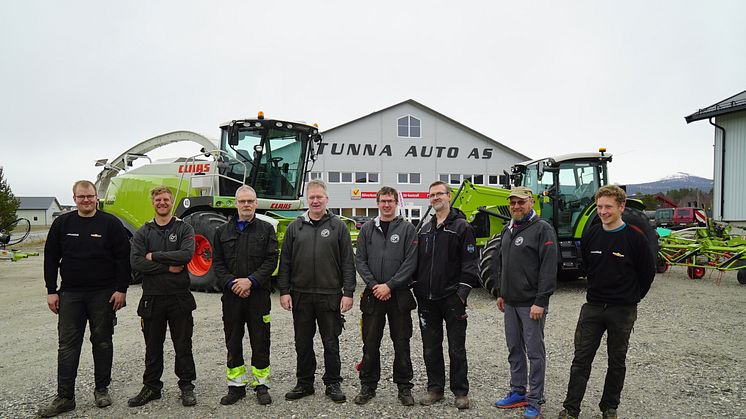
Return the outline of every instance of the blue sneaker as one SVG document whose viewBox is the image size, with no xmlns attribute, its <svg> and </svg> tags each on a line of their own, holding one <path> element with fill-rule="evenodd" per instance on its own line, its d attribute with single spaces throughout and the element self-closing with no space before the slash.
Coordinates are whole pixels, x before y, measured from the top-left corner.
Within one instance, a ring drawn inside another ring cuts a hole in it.
<svg viewBox="0 0 746 419">
<path fill-rule="evenodd" d="M 524 410 L 524 418 L 539 418 L 541 415 L 540 409 L 536 407 L 529 405 L 527 405 Z"/>
<path fill-rule="evenodd" d="M 502 399 L 500 399 L 495 402 L 495 407 L 503 409 L 508 409 L 522 407 L 526 406 L 528 404 L 526 400 L 526 394 L 515 391 L 511 391 Z"/>
</svg>

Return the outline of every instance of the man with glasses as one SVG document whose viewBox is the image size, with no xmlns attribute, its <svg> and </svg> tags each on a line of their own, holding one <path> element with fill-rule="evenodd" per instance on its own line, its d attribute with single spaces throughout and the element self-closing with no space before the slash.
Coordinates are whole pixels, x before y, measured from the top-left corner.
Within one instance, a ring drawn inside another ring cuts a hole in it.
<svg viewBox="0 0 746 419">
<path fill-rule="evenodd" d="M 227 349 L 227 367 L 228 393 L 219 400 L 222 405 L 232 405 L 245 396 L 247 383 L 253 388 L 260 405 L 272 404 L 272 400 L 268 390 L 270 367 L 270 310 L 271 276 L 277 266 L 278 244 L 274 228 L 270 223 L 256 218 L 257 199 L 255 189 L 243 184 L 236 192 L 235 199 L 238 216 L 219 227 L 215 233 L 213 265 L 219 281 L 224 284 L 222 300 L 224 329 Z M 250 372 L 244 363 L 243 348 L 244 326 L 248 329 L 252 352 Z"/>
<path fill-rule="evenodd" d="M 45 245 L 44 258 L 44 275 L 47 291 L 47 303 L 50 310 L 58 316 L 58 334 L 59 342 L 57 380 L 57 394 L 50 404 L 39 410 L 40 417 L 52 417 L 75 408 L 75 384 L 86 323 L 90 326 L 95 383 L 94 397 L 96 406 L 103 408 L 111 404 L 108 388 L 111 381 L 113 354 L 112 338 L 116 321 L 115 312 L 125 306 L 127 290 L 131 276 L 128 258 L 129 252 L 129 241 L 125 230 L 120 221 L 112 215 L 97 210 L 97 193 L 94 183 L 83 180 L 74 183 L 73 196 L 77 210 L 62 215 L 55 219 L 49 231 Z M 61 286 L 57 289 L 58 271 L 62 279 Z"/>
<path fill-rule="evenodd" d="M 356 280 L 353 249 L 347 225 L 335 215 L 327 211 L 328 197 L 326 183 L 319 179 L 308 181 L 306 188 L 306 197 L 309 209 L 288 226 L 283 241 L 277 284 L 281 294 L 280 301 L 283 309 L 292 311 L 297 362 L 296 369 L 297 385 L 284 396 L 288 400 L 296 400 L 314 394 L 314 380 L 316 365 L 313 340 L 318 326 L 324 350 L 325 373 L 322 378 L 326 388 L 325 394 L 335 403 L 346 402 L 346 396 L 341 389 L 341 365 L 339 349 L 339 339 L 343 326 L 343 314 L 352 308 Z"/>
<path fill-rule="evenodd" d="M 509 196 L 511 219 L 501 233 L 501 255 L 493 260 L 494 283 L 498 309 L 504 313 L 505 337 L 509 353 L 508 359 L 510 366 L 510 390 L 506 396 L 495 403 L 496 407 L 504 409 L 524 407 L 524 418 L 536 418 L 540 416 L 544 388 L 545 362 L 544 328 L 550 297 L 556 288 L 556 279 L 558 258 L 556 234 L 552 226 L 540 218 L 533 209 L 534 202 L 532 192 L 528 187 L 519 186 L 512 189 Z"/>
<path fill-rule="evenodd" d="M 431 405 L 443 399 L 445 384 L 445 371 L 443 353 L 443 321 L 447 329 L 450 365 L 450 388 L 455 396 L 455 406 L 459 409 L 469 409 L 469 391 L 467 359 L 465 344 L 467 323 L 466 302 L 471 289 L 479 284 L 478 254 L 475 242 L 475 233 L 462 212 L 450 206 L 450 188 L 445 182 L 437 181 L 429 186 L 429 201 L 435 213 L 418 235 L 418 269 L 413 287 L 418 303 L 418 312 L 423 344 L 423 354 L 428 378 L 427 393 L 419 402 L 423 405 Z"/>
<path fill-rule="evenodd" d="M 190 291 L 190 278 L 186 265 L 193 257 L 195 244 L 192 226 L 173 216 L 173 194 L 167 186 L 157 186 L 150 191 L 155 217 L 140 228 L 133 237 L 130 260 L 133 270 L 143 273 L 142 295 L 137 312 L 140 317 L 146 347 L 143 386 L 139 394 L 127 401 L 130 407 L 140 406 L 160 398 L 163 385 L 161 378 L 164 368 L 163 347 L 168 326 L 175 353 L 175 367 L 182 405 L 193 406 L 197 403 L 193 382 L 196 378 L 196 370 L 192 352 L 193 318 L 192 313 L 196 308 L 196 302 Z"/>
<path fill-rule="evenodd" d="M 366 404 L 374 397 L 380 377 L 380 348 L 387 316 L 394 349 L 393 380 L 398 385 L 398 398 L 403 405 L 410 406 L 415 404 L 411 394 L 413 371 L 410 353 L 410 339 L 412 335 L 412 324 L 411 311 L 417 306 L 409 285 L 417 266 L 417 239 L 414 225 L 397 215 L 398 193 L 394 188 L 383 186 L 376 195 L 379 216 L 363 225 L 357 238 L 356 267 L 367 288 L 361 297 L 363 353 L 360 371 L 361 390 L 354 400 L 356 404 Z"/>
</svg>

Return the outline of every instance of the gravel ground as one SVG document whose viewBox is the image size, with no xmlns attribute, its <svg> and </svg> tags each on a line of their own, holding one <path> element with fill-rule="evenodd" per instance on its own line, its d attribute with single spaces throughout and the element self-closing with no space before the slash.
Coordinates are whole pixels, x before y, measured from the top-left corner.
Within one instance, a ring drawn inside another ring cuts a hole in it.
<svg viewBox="0 0 746 419">
<path fill-rule="evenodd" d="M 224 368 L 225 356 L 219 294 L 196 293 L 194 351 L 199 379 L 195 382 L 199 405 L 189 408 L 181 406 L 173 368 L 173 348 L 167 338 L 163 398 L 140 408 L 128 408 L 125 400 L 139 392 L 144 363 L 144 346 L 135 309 L 142 291 L 137 285 L 128 292 L 128 306 L 120 312 L 114 338 L 115 354 L 111 392 L 114 404 L 102 410 L 93 406 L 93 377 L 90 344 L 85 340 L 77 384 L 77 409 L 61 417 L 121 417 L 134 414 L 161 417 L 311 417 L 522 417 L 520 410 L 500 411 L 493 407 L 494 400 L 507 391 L 509 376 L 502 320 L 492 298 L 481 289 L 470 295 L 467 346 L 469 359 L 472 408 L 462 413 L 453 408 L 453 395 L 432 407 L 403 407 L 398 403 L 391 375 L 392 351 L 390 342 L 384 340 L 382 362 L 384 368 L 377 396 L 368 406 L 357 406 L 351 401 L 359 389 L 354 363 L 361 358 L 358 303 L 346 317 L 346 328 L 341 337 L 343 387 L 349 402 L 337 405 L 325 398 L 319 373 L 315 395 L 296 402 L 285 401 L 283 395 L 295 384 L 295 362 L 291 315 L 280 308 L 278 295 L 273 295 L 272 344 L 272 395 L 275 402 L 270 406 L 258 406 L 253 395 L 228 408 L 218 403 L 225 390 Z M 701 280 L 689 280 L 681 267 L 658 276 L 649 295 L 641 304 L 628 355 L 628 374 L 620 408 L 621 417 L 633 418 L 668 417 L 746 417 L 746 339 L 746 287 L 738 285 L 734 273 L 726 273 L 717 285 L 717 273 L 708 274 Z M 56 319 L 46 307 L 42 275 L 42 256 L 14 262 L 0 261 L 0 322 L 2 326 L 0 368 L 0 417 L 33 417 L 38 406 L 51 400 L 56 388 Z M 573 350 L 574 327 L 584 296 L 584 281 L 562 283 L 552 298 L 546 331 L 547 364 L 545 417 L 556 418 L 564 396 Z M 600 418 L 597 405 L 603 385 L 606 359 L 603 345 L 596 359 L 584 402 L 581 418 Z M 415 371 L 415 397 L 422 395 L 426 381 L 419 330 L 415 329 L 411 350 Z M 316 340 L 320 371 L 323 366 L 320 342 Z"/>
</svg>

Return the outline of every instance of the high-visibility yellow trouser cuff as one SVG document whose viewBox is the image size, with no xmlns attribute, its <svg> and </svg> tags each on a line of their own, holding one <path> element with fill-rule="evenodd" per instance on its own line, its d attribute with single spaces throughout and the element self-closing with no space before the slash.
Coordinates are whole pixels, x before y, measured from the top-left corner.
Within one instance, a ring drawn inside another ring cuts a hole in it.
<svg viewBox="0 0 746 419">
<path fill-rule="evenodd" d="M 251 387 L 254 388 L 260 385 L 268 386 L 269 382 L 270 366 L 265 367 L 267 368 L 259 369 L 253 366 L 252 365 L 251 369 L 253 377 L 253 381 L 251 383 Z"/>
<path fill-rule="evenodd" d="M 245 386 L 248 384 L 249 380 L 246 367 L 245 365 L 240 365 L 242 366 L 231 368 L 227 368 L 226 372 L 228 384 L 230 386 Z"/>
</svg>

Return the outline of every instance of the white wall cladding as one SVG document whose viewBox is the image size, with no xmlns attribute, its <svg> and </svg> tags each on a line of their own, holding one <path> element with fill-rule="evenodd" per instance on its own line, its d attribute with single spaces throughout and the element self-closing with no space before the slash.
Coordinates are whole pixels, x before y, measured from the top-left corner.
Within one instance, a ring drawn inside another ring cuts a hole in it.
<svg viewBox="0 0 746 419">
<path fill-rule="evenodd" d="M 746 221 L 746 112 L 738 112 L 716 118 L 715 122 L 726 130 L 726 141 L 724 199 L 722 218 L 720 205 L 722 170 L 722 134 L 719 129 L 715 128 L 714 167 L 714 199 L 713 214 L 716 221 L 736 221 L 741 222 Z"/>
</svg>

